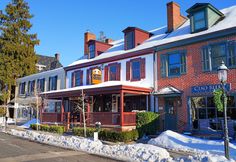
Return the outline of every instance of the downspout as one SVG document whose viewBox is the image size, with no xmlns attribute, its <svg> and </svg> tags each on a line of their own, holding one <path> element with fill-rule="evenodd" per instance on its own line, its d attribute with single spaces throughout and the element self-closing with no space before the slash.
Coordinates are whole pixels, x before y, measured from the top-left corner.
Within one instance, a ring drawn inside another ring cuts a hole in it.
<svg viewBox="0 0 236 162">
<path fill-rule="evenodd" d="M 154 89 L 153 93 L 154 97 L 154 112 L 158 112 L 157 108 L 158 106 L 158 99 L 156 95 L 154 94 L 157 92 L 158 88 L 158 84 L 157 75 L 158 71 L 157 66 L 157 49 L 154 49 L 153 56 L 153 63 L 154 61 L 153 66 L 153 82 L 154 86 L 153 84 Z"/>
</svg>

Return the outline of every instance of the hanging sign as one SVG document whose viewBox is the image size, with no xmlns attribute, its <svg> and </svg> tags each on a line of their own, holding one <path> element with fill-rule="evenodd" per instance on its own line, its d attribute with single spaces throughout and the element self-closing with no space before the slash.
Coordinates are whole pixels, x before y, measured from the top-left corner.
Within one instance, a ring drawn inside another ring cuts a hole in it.
<svg viewBox="0 0 236 162">
<path fill-rule="evenodd" d="M 96 68 L 97 69 L 93 69 L 92 72 L 92 84 L 98 84 L 102 82 L 102 73 L 100 69 Z"/>
</svg>

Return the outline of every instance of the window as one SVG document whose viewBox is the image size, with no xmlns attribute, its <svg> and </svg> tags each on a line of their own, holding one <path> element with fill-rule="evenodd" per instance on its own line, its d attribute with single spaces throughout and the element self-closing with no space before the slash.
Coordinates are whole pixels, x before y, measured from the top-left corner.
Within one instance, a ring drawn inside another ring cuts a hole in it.
<svg viewBox="0 0 236 162">
<path fill-rule="evenodd" d="M 105 65 L 104 76 L 104 81 L 109 81 L 107 80 L 111 81 L 115 81 L 118 80 L 119 82 L 120 78 L 120 68 L 121 64 L 119 63 L 114 63 L 110 64 L 106 66 Z"/>
<path fill-rule="evenodd" d="M 125 34 L 125 44 L 126 50 L 134 48 L 134 32 L 132 31 Z"/>
<path fill-rule="evenodd" d="M 209 45 L 202 48 L 202 65 L 203 71 L 216 71 L 217 69 L 220 65 L 222 61 L 223 60 L 227 67 L 230 68 L 235 68 L 236 66 L 236 42 L 234 41 L 228 41 L 230 42 L 226 42 Z"/>
<path fill-rule="evenodd" d="M 90 59 L 95 57 L 95 44 L 90 44 L 89 47 L 89 53 Z"/>
<path fill-rule="evenodd" d="M 138 81 L 145 78 L 145 58 L 136 58 L 126 62 L 126 80 L 137 81 Z"/>
<path fill-rule="evenodd" d="M 52 76 L 54 77 L 49 77 L 49 89 L 48 87 L 49 91 L 53 90 L 57 90 L 57 76 Z"/>
<path fill-rule="evenodd" d="M 193 16 L 194 22 L 193 20 L 194 27 L 194 31 L 200 30 L 206 28 L 206 23 L 205 10 L 204 10 L 197 12 L 193 14 Z"/>
<path fill-rule="evenodd" d="M 28 93 L 29 95 L 33 95 L 34 94 L 35 86 L 35 80 L 33 81 L 29 81 L 28 84 Z"/>
<path fill-rule="evenodd" d="M 109 80 L 111 81 L 116 80 L 117 66 L 110 66 L 109 71 Z"/>
<path fill-rule="evenodd" d="M 40 94 L 40 92 L 44 92 L 45 88 L 45 78 L 41 79 L 38 79 L 37 82 L 37 90 Z"/>
<path fill-rule="evenodd" d="M 219 112 L 215 106 L 213 97 L 211 96 L 204 96 L 202 97 L 191 97 L 191 111 L 194 128 L 199 128 L 199 125 L 201 128 L 201 124 L 204 124 L 204 121 L 209 120 L 210 126 L 213 129 L 217 129 L 215 130 L 222 129 L 221 121 L 223 120 L 223 112 Z M 227 96 L 227 114 L 228 118 L 232 119 L 236 119 L 236 106 L 235 101 L 236 103 L 236 96 L 234 95 L 230 95 L 232 96 Z"/>
<path fill-rule="evenodd" d="M 72 79 L 71 77 L 72 81 L 72 87 L 80 86 L 83 85 L 83 71 L 81 70 L 79 70 L 72 73 Z"/>
<path fill-rule="evenodd" d="M 162 54 L 161 57 L 161 73 L 162 77 L 173 76 L 178 76 L 186 73 L 186 55 L 185 51 L 180 51 L 169 54 Z"/>
<path fill-rule="evenodd" d="M 25 82 L 21 83 L 20 82 L 19 89 L 19 94 L 21 95 L 25 94 Z"/>
<path fill-rule="evenodd" d="M 140 62 L 138 61 L 133 61 L 131 65 L 132 67 L 132 80 L 140 80 Z"/>
<path fill-rule="evenodd" d="M 61 111 L 61 101 L 57 100 L 52 100 L 48 101 L 45 105 L 44 110 L 44 112 L 52 113 L 56 113 L 54 112 L 60 113 Z"/>
</svg>

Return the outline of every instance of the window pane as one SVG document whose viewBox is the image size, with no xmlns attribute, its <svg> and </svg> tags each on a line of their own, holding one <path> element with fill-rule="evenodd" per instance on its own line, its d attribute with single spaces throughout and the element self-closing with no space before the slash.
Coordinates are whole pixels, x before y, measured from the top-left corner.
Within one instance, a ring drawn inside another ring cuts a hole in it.
<svg viewBox="0 0 236 162">
<path fill-rule="evenodd" d="M 140 78 L 140 62 L 139 61 L 135 61 L 133 62 L 132 63 L 132 79 L 139 80 Z"/>
<path fill-rule="evenodd" d="M 126 34 L 126 48 L 129 49 L 133 48 L 134 46 L 134 32 L 129 32 L 127 33 Z"/>
<path fill-rule="evenodd" d="M 95 56 L 95 46 L 96 45 L 93 44 L 89 45 L 89 50 L 90 58 L 94 58 Z"/>
<path fill-rule="evenodd" d="M 80 70 L 79 72 L 78 70 L 75 74 L 75 86 L 79 86 L 81 82 Z"/>
<path fill-rule="evenodd" d="M 216 109 L 214 108 L 208 108 L 207 110 L 208 118 L 216 118 Z"/>
<path fill-rule="evenodd" d="M 228 108 L 227 111 L 227 117 L 229 117 L 231 119 L 236 119 L 236 108 Z"/>
<path fill-rule="evenodd" d="M 207 107 L 215 107 L 214 100 L 214 98 L 212 97 L 207 97 Z"/>
<path fill-rule="evenodd" d="M 206 27 L 205 18 L 205 11 L 202 11 L 194 13 L 193 17 L 194 19 L 194 23 L 193 21 L 194 25 L 194 29 L 196 30 L 201 29 Z"/>
<path fill-rule="evenodd" d="M 204 108 L 200 108 L 199 111 L 199 119 L 206 119 L 206 109 Z"/>
<path fill-rule="evenodd" d="M 220 65 L 222 61 L 222 60 L 226 63 L 227 63 L 226 56 L 226 45 L 224 44 L 217 44 L 219 45 L 215 45 L 211 46 L 211 50 L 212 62 L 212 67 L 214 70 L 218 70 L 217 69 Z"/>
<path fill-rule="evenodd" d="M 227 107 L 236 107 L 235 104 L 235 100 L 234 96 L 227 96 L 227 101 L 228 99 L 227 103 Z"/>
<path fill-rule="evenodd" d="M 204 97 L 192 97 L 192 105 L 196 108 L 202 108 L 206 107 L 206 98 Z"/>
<path fill-rule="evenodd" d="M 110 71 L 109 75 L 109 79 L 110 81 L 115 80 L 117 80 L 116 76 L 116 72 L 117 68 L 116 66 L 110 66 L 109 71 L 110 69 L 109 73 Z"/>
<path fill-rule="evenodd" d="M 181 60 L 180 54 L 170 54 L 168 58 L 169 60 L 168 59 L 169 67 L 169 76 L 178 75 L 180 74 Z"/>
<path fill-rule="evenodd" d="M 197 21 L 201 20 L 205 18 L 205 14 L 204 16 L 205 12 L 203 11 L 198 12 L 194 13 L 194 20 Z"/>
</svg>

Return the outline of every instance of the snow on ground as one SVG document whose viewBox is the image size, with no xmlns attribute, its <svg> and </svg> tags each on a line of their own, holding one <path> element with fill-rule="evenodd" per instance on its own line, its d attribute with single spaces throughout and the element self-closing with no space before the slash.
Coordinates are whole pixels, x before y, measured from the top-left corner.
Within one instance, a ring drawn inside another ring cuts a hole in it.
<svg viewBox="0 0 236 162">
<path fill-rule="evenodd" d="M 0 117 L 0 125 L 4 125 L 5 123 L 5 117 Z M 11 118 L 8 118 L 7 122 L 8 124 L 13 123 L 15 123 L 15 120 Z"/>
<path fill-rule="evenodd" d="M 185 135 L 183 135 L 169 130 L 164 132 L 156 138 L 149 141 L 148 144 L 150 144 L 168 149 L 176 151 L 187 152 L 188 152 L 200 155 L 206 155 L 206 158 L 208 158 L 212 161 L 227 161 L 224 157 L 224 142 L 219 140 L 208 140 L 192 137 Z M 234 160 L 236 160 L 236 145 L 229 143 L 230 149 L 230 157 Z"/>
<path fill-rule="evenodd" d="M 24 124 L 19 127 L 27 128 L 30 128 L 31 123 L 32 124 L 36 124 L 37 123 L 37 119 L 34 118 L 34 119 L 28 121 Z M 38 123 L 40 123 L 40 120 L 38 120 Z"/>
<path fill-rule="evenodd" d="M 8 133 L 15 136 L 21 137 L 26 139 L 57 146 L 65 148 L 68 148 L 76 150 L 85 151 L 89 153 L 100 155 L 126 161 L 135 161 L 139 162 L 144 161 L 151 161 L 149 162 L 159 161 L 163 162 L 172 160 L 167 150 L 156 146 L 145 144 L 141 144 L 119 145 L 112 145 L 114 146 L 106 145 L 102 144 L 102 142 L 98 140 L 99 141 L 94 141 L 90 139 L 79 137 L 72 136 L 70 137 L 55 135 L 49 134 L 45 134 L 41 132 L 32 131 L 26 130 L 28 131 L 21 131 L 13 129 L 11 129 Z"/>
</svg>

